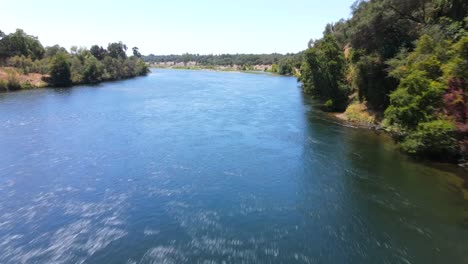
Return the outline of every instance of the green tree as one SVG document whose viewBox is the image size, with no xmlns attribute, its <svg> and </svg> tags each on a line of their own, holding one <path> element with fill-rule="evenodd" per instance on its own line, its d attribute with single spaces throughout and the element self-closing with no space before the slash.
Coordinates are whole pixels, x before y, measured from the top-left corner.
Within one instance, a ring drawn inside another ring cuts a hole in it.
<svg viewBox="0 0 468 264">
<path fill-rule="evenodd" d="M 278 66 L 278 73 L 282 75 L 293 75 L 294 73 L 294 68 L 292 64 L 292 60 L 290 59 L 285 59 L 281 61 L 280 62 Z"/>
<path fill-rule="evenodd" d="M 65 54 L 61 53 L 58 53 L 52 60 L 50 66 L 50 83 L 55 86 L 62 87 L 70 86 L 72 84 L 71 79 L 70 63 L 69 63 Z"/>
<path fill-rule="evenodd" d="M 90 53 L 97 59 L 101 61 L 101 59 L 102 61 L 107 54 L 107 51 L 102 47 L 97 45 L 93 45 L 90 49 Z"/>
<path fill-rule="evenodd" d="M 134 56 L 138 58 L 141 58 L 142 55 L 141 54 L 139 51 L 139 48 L 138 47 L 134 47 L 132 48 L 133 54 Z"/>
<path fill-rule="evenodd" d="M 45 50 L 41 44 L 36 37 L 28 35 L 21 29 L 17 29 L 15 32 L 5 36 L 1 38 L 0 43 L 0 58 L 4 59 L 8 57 L 24 55 L 22 56 L 30 57 L 34 60 L 42 58 L 45 52 Z"/>
<path fill-rule="evenodd" d="M 109 54 L 109 56 L 116 59 L 120 58 L 125 59 L 127 58 L 126 52 L 127 50 L 127 46 L 121 42 L 117 42 L 113 43 L 110 43 L 108 46 L 107 50 Z"/>
<path fill-rule="evenodd" d="M 271 71 L 271 72 L 276 73 L 278 72 L 278 65 L 276 64 L 272 64 Z"/>
<path fill-rule="evenodd" d="M 103 66 L 101 62 L 96 58 L 94 56 L 90 56 L 86 58 L 83 69 L 83 81 L 86 83 L 96 83 L 102 80 L 103 70 Z"/>
<path fill-rule="evenodd" d="M 300 79 L 302 82 L 304 91 L 309 93 L 316 97 L 326 101 L 332 102 L 333 106 L 326 107 L 327 109 L 334 110 L 343 110 L 346 106 L 347 96 L 350 90 L 345 77 L 346 69 L 346 61 L 343 53 L 334 37 L 329 34 L 324 37 L 321 41 L 315 42 L 313 47 L 309 48 L 304 55 L 305 60 L 303 65 L 301 68 L 301 75 Z"/>
<path fill-rule="evenodd" d="M 50 46 L 45 48 L 45 52 L 44 57 L 54 57 L 56 54 L 61 53 L 68 53 L 66 49 L 58 45 L 53 45 L 55 46 Z"/>
<path fill-rule="evenodd" d="M 419 123 L 431 121 L 435 119 L 436 110 L 442 105 L 442 95 L 445 89 L 444 85 L 439 82 L 430 80 L 425 72 L 418 70 L 414 70 L 406 77 L 402 79 L 398 89 L 391 94 L 390 99 L 391 104 L 390 105 L 385 112 L 385 116 L 387 119 L 389 125 L 392 125 L 403 132 L 416 129 Z"/>
</svg>

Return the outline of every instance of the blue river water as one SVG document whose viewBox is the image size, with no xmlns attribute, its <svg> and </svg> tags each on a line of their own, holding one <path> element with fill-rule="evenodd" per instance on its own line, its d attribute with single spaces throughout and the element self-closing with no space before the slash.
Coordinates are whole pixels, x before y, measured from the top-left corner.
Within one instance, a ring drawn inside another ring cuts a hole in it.
<svg viewBox="0 0 468 264">
<path fill-rule="evenodd" d="M 0 240 L 0 263 L 332 263 L 468 263 L 468 197 L 462 186 L 467 173 L 452 166 L 415 161 L 400 153 L 388 137 L 371 131 L 347 126 L 319 111 L 311 98 L 302 94 L 295 78 L 243 73 L 173 70 L 154 70 L 147 76 L 129 80 L 63 89 L 42 89 L 0 94 Z"/>
</svg>

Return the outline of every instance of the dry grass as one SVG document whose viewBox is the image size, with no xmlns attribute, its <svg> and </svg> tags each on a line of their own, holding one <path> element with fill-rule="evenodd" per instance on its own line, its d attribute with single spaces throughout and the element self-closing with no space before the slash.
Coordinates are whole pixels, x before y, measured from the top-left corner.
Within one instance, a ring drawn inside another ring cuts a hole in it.
<svg viewBox="0 0 468 264">
<path fill-rule="evenodd" d="M 347 108 L 345 112 L 337 115 L 338 118 L 351 122 L 367 124 L 375 124 L 378 120 L 377 121 L 377 116 L 374 112 L 370 111 L 366 105 L 366 103 L 351 103 Z"/>
<path fill-rule="evenodd" d="M 36 73 L 22 74 L 21 75 L 21 71 L 15 68 L 9 67 L 0 67 L 0 82 L 4 83 L 8 83 L 12 81 L 17 81 L 22 88 L 37 88 L 46 87 L 47 83 L 42 80 L 42 79 L 44 75 Z"/>
</svg>

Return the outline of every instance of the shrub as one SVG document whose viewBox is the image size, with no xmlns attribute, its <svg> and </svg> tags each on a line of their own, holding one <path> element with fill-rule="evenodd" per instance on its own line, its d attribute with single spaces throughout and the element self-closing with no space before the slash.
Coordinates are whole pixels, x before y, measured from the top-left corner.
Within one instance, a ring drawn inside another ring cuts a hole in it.
<svg viewBox="0 0 468 264">
<path fill-rule="evenodd" d="M 6 91 L 8 90 L 7 86 L 7 82 L 4 80 L 0 79 L 0 91 Z"/>
<path fill-rule="evenodd" d="M 333 111 L 334 109 L 334 103 L 332 99 L 327 100 L 324 104 L 323 107 L 325 111 Z"/>
<path fill-rule="evenodd" d="M 72 84 L 71 79 L 70 64 L 64 54 L 57 54 L 53 59 L 50 66 L 50 76 L 51 84 L 55 86 L 63 86 L 61 87 L 69 86 Z"/>
<path fill-rule="evenodd" d="M 17 74 L 9 74 L 8 76 L 7 85 L 7 89 L 10 90 L 19 90 L 21 89 L 21 85 L 18 77 Z"/>
<path fill-rule="evenodd" d="M 277 73 L 278 71 L 278 65 L 277 64 L 273 64 L 271 68 L 271 72 L 273 73 Z"/>
<path fill-rule="evenodd" d="M 403 141 L 401 145 L 405 151 L 411 154 L 421 155 L 446 159 L 454 156 L 459 152 L 456 146 L 455 131 L 455 126 L 451 121 L 443 120 L 435 120 L 435 121 L 420 123 L 415 131 L 410 133 Z"/>
<path fill-rule="evenodd" d="M 442 95 L 444 91 L 444 87 L 440 82 L 431 81 L 424 72 L 416 70 L 406 77 L 402 79 L 398 89 L 393 92 L 390 96 L 390 100 L 391 104 L 384 113 L 390 125 L 395 125 L 404 129 L 415 129 L 420 122 L 425 122 L 433 119 L 436 109 L 442 105 Z"/>
</svg>

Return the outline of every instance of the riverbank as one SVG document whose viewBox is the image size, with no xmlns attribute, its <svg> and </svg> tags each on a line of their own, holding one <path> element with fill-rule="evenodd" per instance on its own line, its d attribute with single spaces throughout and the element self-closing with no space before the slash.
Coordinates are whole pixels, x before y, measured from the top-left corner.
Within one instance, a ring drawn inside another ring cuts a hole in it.
<svg viewBox="0 0 468 264">
<path fill-rule="evenodd" d="M 33 73 L 23 74 L 19 69 L 11 67 L 0 67 L 0 91 L 10 91 L 24 89 L 43 88 L 48 86 L 48 83 L 45 81 L 49 76 L 37 73 Z"/>
<path fill-rule="evenodd" d="M 12 67 L 0 67 L 0 92 L 6 92 L 22 90 L 34 89 L 45 88 L 55 86 L 50 82 L 50 76 L 46 74 L 34 73 L 30 73 L 26 74 L 22 73 L 21 69 Z M 99 81 L 93 82 L 72 82 L 70 87 L 75 86 L 89 84 L 97 84 L 106 82 L 110 82 L 122 80 L 129 79 L 145 75 L 137 75 L 115 79 L 104 79 Z"/>
<path fill-rule="evenodd" d="M 154 68 L 180 69 L 206 69 L 222 71 L 256 71 L 273 72 L 273 64 L 266 64 L 244 65 L 239 65 L 235 64 L 231 65 L 204 65 L 191 61 L 186 63 L 178 62 L 169 62 L 149 63 L 148 66 Z"/>
<path fill-rule="evenodd" d="M 369 109 L 366 103 L 352 103 L 346 108 L 345 112 L 341 113 L 333 113 L 333 116 L 341 120 L 352 124 L 361 127 L 373 129 L 382 129 L 382 113 L 375 112 Z"/>
<path fill-rule="evenodd" d="M 345 112 L 339 113 L 336 112 L 330 113 L 330 116 L 353 127 L 362 128 L 377 131 L 381 131 L 392 137 L 392 133 L 383 125 L 383 114 L 369 109 L 365 103 L 352 103 L 346 108 Z M 450 162 L 443 162 L 440 164 L 452 164 L 456 165 L 461 168 L 468 170 L 468 161 L 461 159 L 463 160 L 454 160 Z M 468 189 L 468 186 L 464 187 Z"/>
<path fill-rule="evenodd" d="M 281 76 L 283 76 L 279 74 L 274 72 L 269 71 L 253 70 L 245 70 L 227 67 L 223 67 L 201 66 L 172 66 L 168 67 L 162 66 L 150 66 L 150 68 L 155 69 L 163 69 L 184 70 L 204 71 L 225 72 L 239 72 L 243 73 L 260 74 L 267 74 Z"/>
<path fill-rule="evenodd" d="M 149 68 L 160 69 L 164 69 L 187 70 L 193 70 L 208 71 L 231 72 L 237 72 L 257 74 L 267 74 L 279 76 L 291 76 L 298 77 L 299 72 L 296 68 L 294 75 L 281 74 L 276 71 L 272 71 L 271 69 L 267 70 L 262 70 L 258 67 L 254 67 L 253 69 L 243 69 L 238 67 L 216 66 L 212 66 L 190 65 L 185 66 L 177 65 L 159 65 L 149 64 Z"/>
</svg>

